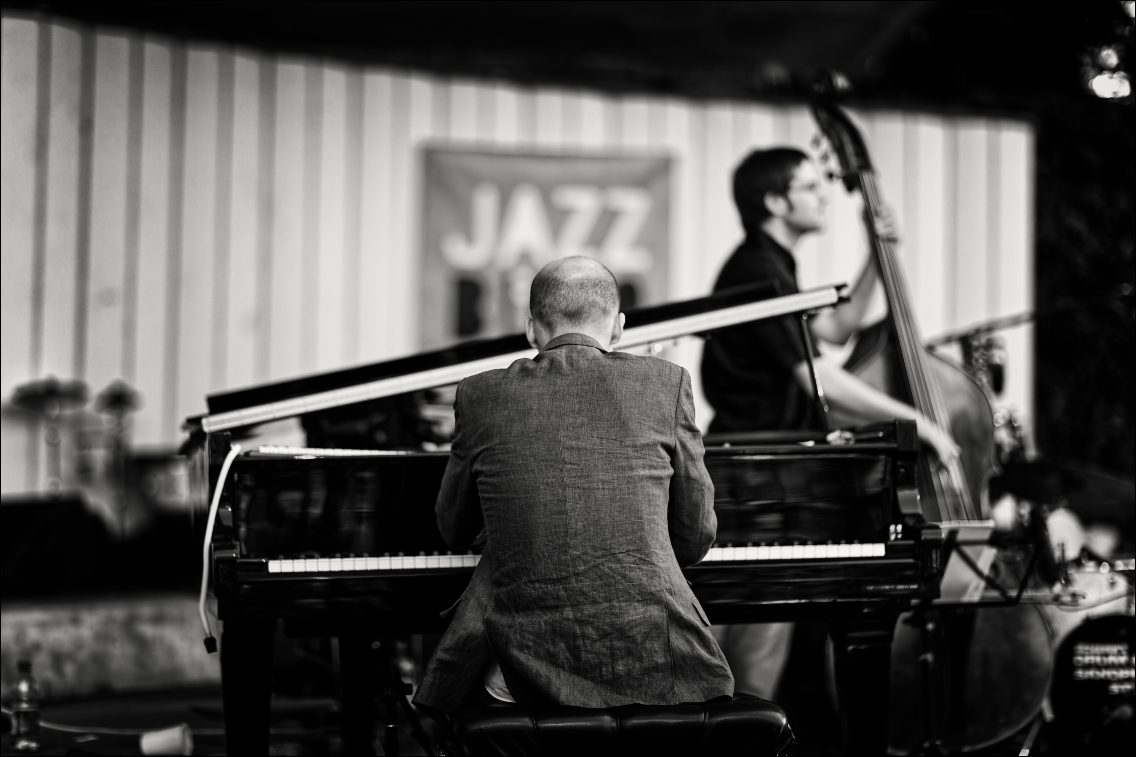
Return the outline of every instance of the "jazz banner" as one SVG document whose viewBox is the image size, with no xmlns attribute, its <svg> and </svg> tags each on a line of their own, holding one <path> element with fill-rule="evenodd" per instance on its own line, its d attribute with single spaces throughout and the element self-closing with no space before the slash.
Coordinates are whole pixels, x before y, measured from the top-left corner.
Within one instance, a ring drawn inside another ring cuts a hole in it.
<svg viewBox="0 0 1136 757">
<path fill-rule="evenodd" d="M 422 349 L 431 349 L 474 338 L 489 337 L 520 331 L 528 311 L 529 288 L 534 274 L 547 263 L 563 256 L 584 255 L 604 263 L 619 280 L 624 308 L 665 301 L 670 227 L 670 159 L 666 157 L 575 154 L 530 154 L 427 148 L 423 154 L 424 180 L 422 243 Z"/>
</svg>

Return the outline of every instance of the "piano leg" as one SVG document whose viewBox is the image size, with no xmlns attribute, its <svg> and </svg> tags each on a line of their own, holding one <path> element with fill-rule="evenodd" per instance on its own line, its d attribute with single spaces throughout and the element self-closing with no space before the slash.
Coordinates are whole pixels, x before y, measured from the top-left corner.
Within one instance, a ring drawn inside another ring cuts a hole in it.
<svg viewBox="0 0 1136 757">
<path fill-rule="evenodd" d="M 375 755 L 372 739 L 375 723 L 374 700 L 376 693 L 376 647 L 373 647 L 374 637 L 366 634 L 339 634 L 340 675 L 342 694 L 342 729 L 344 741 L 344 754 L 357 755 Z M 391 754 L 389 743 L 384 744 L 387 754 Z M 397 754 L 397 734 L 393 754 Z"/>
<path fill-rule="evenodd" d="M 830 624 L 835 656 L 835 673 L 842 740 L 845 754 L 883 754 L 887 752 L 891 645 L 899 612 L 877 612 L 834 619 Z"/>
<path fill-rule="evenodd" d="M 226 754 L 267 755 L 269 750 L 271 683 L 275 620 L 234 620 L 225 620 L 221 648 L 221 664 L 226 744 Z"/>
</svg>

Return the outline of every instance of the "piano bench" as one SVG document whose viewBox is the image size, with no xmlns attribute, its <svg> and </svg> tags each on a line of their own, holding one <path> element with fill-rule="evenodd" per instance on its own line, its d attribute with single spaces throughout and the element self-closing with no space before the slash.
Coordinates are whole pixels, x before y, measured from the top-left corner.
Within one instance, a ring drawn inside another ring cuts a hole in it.
<svg viewBox="0 0 1136 757">
<path fill-rule="evenodd" d="M 721 698 L 703 703 L 668 705 L 631 705 L 608 708 L 566 707 L 530 710 L 508 703 L 470 705 L 457 712 L 439 753 L 449 756 L 522 755 L 538 757 L 619 755 L 625 757 L 636 755 L 786 755 L 795 741 L 784 712 L 773 702 L 742 693 L 731 699 Z"/>
</svg>

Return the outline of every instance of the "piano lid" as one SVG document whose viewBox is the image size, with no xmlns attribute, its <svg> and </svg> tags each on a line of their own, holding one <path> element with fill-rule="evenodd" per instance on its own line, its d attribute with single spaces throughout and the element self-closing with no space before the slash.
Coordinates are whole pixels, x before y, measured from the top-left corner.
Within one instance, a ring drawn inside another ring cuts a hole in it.
<svg viewBox="0 0 1136 757">
<path fill-rule="evenodd" d="M 216 394 L 207 397 L 208 415 L 187 420 L 187 425 L 199 426 L 207 433 L 240 428 L 350 404 L 455 383 L 469 375 L 510 365 L 514 360 L 534 355 L 523 333 L 491 339 L 466 342 L 436 351 Z M 635 347 L 688 335 L 701 334 L 754 320 L 809 311 L 838 304 L 843 283 L 782 297 L 773 297 L 774 287 L 768 282 L 728 289 L 706 297 L 626 311 L 626 324 L 619 348 Z"/>
</svg>

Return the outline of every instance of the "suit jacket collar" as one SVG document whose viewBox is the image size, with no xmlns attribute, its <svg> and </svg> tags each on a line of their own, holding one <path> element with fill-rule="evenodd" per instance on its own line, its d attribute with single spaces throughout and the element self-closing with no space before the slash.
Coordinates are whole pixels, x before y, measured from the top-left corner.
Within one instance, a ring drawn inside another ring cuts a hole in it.
<svg viewBox="0 0 1136 757">
<path fill-rule="evenodd" d="M 590 337 L 583 334 L 575 333 L 566 333 L 558 336 L 547 342 L 541 351 L 542 352 L 568 345 L 593 347 L 606 354 L 608 351 L 603 349 L 599 342 Z"/>
</svg>

